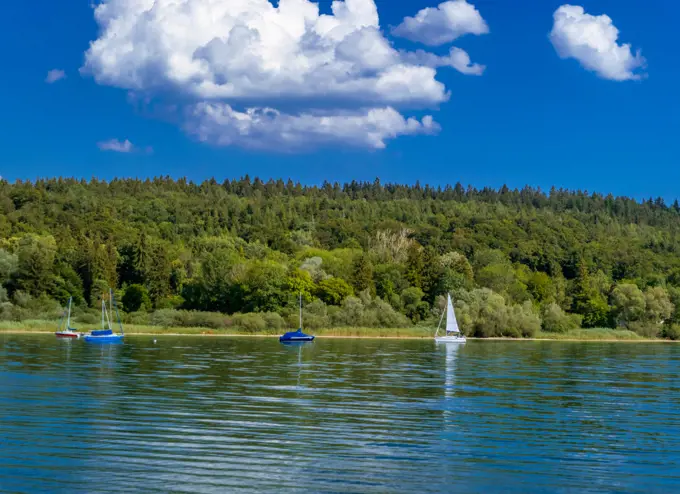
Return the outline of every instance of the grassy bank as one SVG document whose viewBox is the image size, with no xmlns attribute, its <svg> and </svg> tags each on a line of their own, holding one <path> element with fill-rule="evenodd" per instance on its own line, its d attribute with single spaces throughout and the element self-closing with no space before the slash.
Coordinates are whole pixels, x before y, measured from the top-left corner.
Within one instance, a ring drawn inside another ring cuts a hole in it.
<svg viewBox="0 0 680 494">
<path fill-rule="evenodd" d="M 283 330 L 271 330 L 255 331 L 235 328 L 223 329 L 176 327 L 164 327 L 144 325 L 125 324 L 124 329 L 126 334 L 131 335 L 139 334 L 156 335 L 183 335 L 248 336 L 276 336 L 282 334 Z M 427 338 L 433 336 L 433 331 L 420 328 L 365 328 L 343 327 L 342 328 L 316 329 L 310 332 L 319 337 L 327 337 L 406 338 Z M 58 325 L 58 321 L 29 320 L 20 322 L 0 321 L 0 333 L 53 333 Z M 88 327 L 78 326 L 78 330 L 85 332 L 96 327 Z"/>
<path fill-rule="evenodd" d="M 319 337 L 372 338 L 431 338 L 435 332 L 431 329 L 418 327 L 408 328 L 364 328 L 342 327 L 327 329 L 316 329 L 310 332 Z M 270 330 L 259 331 L 243 330 L 233 328 L 221 330 L 205 328 L 167 327 L 127 324 L 124 329 L 127 335 L 192 335 L 215 336 L 278 336 L 282 331 Z M 631 331 L 604 328 L 582 329 L 572 330 L 565 333 L 555 333 L 539 332 L 532 340 L 581 341 L 665 341 L 660 339 L 653 339 L 645 338 Z M 4 321 L 0 322 L 0 333 L 49 333 L 54 332 L 57 325 L 57 321 L 33 320 L 29 320 L 21 322 L 12 322 Z M 80 326 L 81 331 L 92 329 Z"/>
<path fill-rule="evenodd" d="M 565 333 L 554 333 L 540 332 L 534 337 L 537 339 L 562 340 L 602 341 L 649 341 L 649 338 L 644 338 L 633 331 L 607 328 L 593 328 L 591 329 L 579 329 L 571 330 Z M 650 339 L 653 341 L 665 341 L 660 339 Z"/>
</svg>

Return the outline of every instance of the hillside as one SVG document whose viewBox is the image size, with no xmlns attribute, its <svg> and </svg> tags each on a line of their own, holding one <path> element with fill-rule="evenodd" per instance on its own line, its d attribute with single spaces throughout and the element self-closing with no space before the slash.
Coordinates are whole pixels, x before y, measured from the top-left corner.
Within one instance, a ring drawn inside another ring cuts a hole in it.
<svg viewBox="0 0 680 494">
<path fill-rule="evenodd" d="M 129 321 L 152 324 L 221 326 L 235 324 L 254 328 L 294 326 L 296 294 L 302 292 L 307 305 L 307 326 L 401 327 L 421 323 L 436 324 L 442 294 L 450 291 L 455 297 L 461 325 L 470 336 L 530 336 L 542 328 L 559 333 L 577 327 L 627 327 L 647 336 L 675 336 L 680 304 L 680 206 L 666 206 L 661 199 L 640 202 L 626 198 L 560 190 L 510 189 L 437 188 L 374 183 L 328 184 L 313 188 L 279 180 L 265 183 L 247 178 L 236 181 L 194 183 L 180 179 L 89 181 L 58 179 L 0 185 L 0 319 L 11 320 L 53 316 L 72 294 L 84 321 L 93 318 L 105 287 L 113 286 Z"/>
</svg>

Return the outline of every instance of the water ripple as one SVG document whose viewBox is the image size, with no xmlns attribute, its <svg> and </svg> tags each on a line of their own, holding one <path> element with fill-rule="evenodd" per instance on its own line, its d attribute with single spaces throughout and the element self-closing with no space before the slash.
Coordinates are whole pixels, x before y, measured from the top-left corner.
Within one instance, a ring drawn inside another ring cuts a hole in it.
<svg viewBox="0 0 680 494">
<path fill-rule="evenodd" d="M 250 492 L 398 493 L 407 492 L 599 493 L 603 492 L 662 493 L 680 491 L 680 347 L 666 345 L 470 342 L 463 347 L 438 347 L 429 341 L 322 340 L 303 347 L 289 348 L 267 339 L 161 338 L 154 344 L 146 337 L 130 338 L 124 345 L 95 347 L 78 342 L 58 342 L 48 336 L 0 336 L 0 492 L 90 493 L 94 492 L 195 493 Z"/>
</svg>

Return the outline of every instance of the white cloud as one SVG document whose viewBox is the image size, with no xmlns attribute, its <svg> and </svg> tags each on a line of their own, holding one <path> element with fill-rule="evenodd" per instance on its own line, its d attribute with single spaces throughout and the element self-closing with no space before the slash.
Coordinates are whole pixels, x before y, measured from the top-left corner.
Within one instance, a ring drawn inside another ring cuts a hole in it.
<svg viewBox="0 0 680 494">
<path fill-rule="evenodd" d="M 419 133 L 437 128 L 430 117 L 416 125 L 399 113 L 399 108 L 434 108 L 450 99 L 450 93 L 436 78 L 438 67 L 450 66 L 469 74 L 480 72 L 481 66 L 472 65 L 458 54 L 445 63 L 424 63 L 419 57 L 397 51 L 380 30 L 378 13 L 374 0 L 333 1 L 331 15 L 320 15 L 318 3 L 308 0 L 280 0 L 276 7 L 268 0 L 103 0 L 94 10 L 101 33 L 87 51 L 82 71 L 91 74 L 98 83 L 123 88 L 184 106 L 184 128 L 201 139 L 218 144 L 254 147 L 272 147 L 287 145 L 342 143 L 365 147 L 383 147 L 385 141 L 398 135 Z M 254 143 L 256 136 L 266 136 L 267 142 Z M 310 122 L 322 123 L 322 128 L 313 128 Z"/>
<path fill-rule="evenodd" d="M 116 139 L 111 139 L 106 141 L 102 141 L 97 144 L 100 150 L 105 151 L 109 151 L 121 153 L 131 153 L 136 149 L 134 145 L 128 140 L 120 141 Z"/>
<path fill-rule="evenodd" d="M 617 44 L 619 31 L 613 24 L 612 19 L 606 15 L 594 16 L 586 13 L 582 6 L 562 5 L 554 14 L 554 24 L 550 38 L 557 52 L 561 58 L 575 58 L 585 68 L 596 73 L 603 78 L 616 81 L 637 80 L 643 77 L 637 70 L 645 67 L 646 62 L 638 50 L 634 55 L 629 44 Z"/>
<path fill-rule="evenodd" d="M 420 121 L 414 118 L 405 118 L 393 108 L 372 109 L 364 112 L 348 112 L 344 114 L 304 114 L 294 115 L 284 114 L 274 109 L 251 109 L 245 112 L 238 112 L 227 104 L 213 103 L 199 103 L 191 109 L 192 114 L 184 129 L 204 142 L 222 146 L 236 145 L 247 148 L 268 148 L 288 150 L 301 150 L 309 147 L 311 143 L 336 145 L 348 142 L 365 147 L 379 149 L 384 148 L 386 139 L 409 134 L 425 134 L 438 132 L 439 127 L 428 115 Z"/>
<path fill-rule="evenodd" d="M 436 8 L 426 8 L 418 12 L 415 17 L 406 17 L 401 24 L 391 31 L 395 35 L 431 46 L 437 46 L 449 43 L 466 34 L 482 35 L 489 32 L 488 26 L 477 9 L 465 0 L 453 0 L 442 3 Z"/>
<path fill-rule="evenodd" d="M 472 63 L 468 53 L 466 51 L 456 47 L 452 47 L 448 56 L 439 56 L 432 53 L 420 50 L 403 54 L 403 57 L 417 63 L 435 68 L 442 67 L 451 67 L 466 75 L 475 75 L 479 76 L 483 75 L 486 67 L 476 63 Z"/>
<path fill-rule="evenodd" d="M 58 81 L 66 78 L 66 74 L 64 70 L 57 69 L 53 69 L 53 70 L 48 71 L 45 81 L 48 84 L 52 84 Z"/>
</svg>

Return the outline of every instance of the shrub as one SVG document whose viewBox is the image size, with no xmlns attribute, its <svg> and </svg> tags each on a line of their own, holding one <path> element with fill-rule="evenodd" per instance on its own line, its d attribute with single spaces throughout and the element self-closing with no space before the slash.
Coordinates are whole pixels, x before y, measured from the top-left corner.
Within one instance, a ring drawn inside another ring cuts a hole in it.
<svg viewBox="0 0 680 494">
<path fill-rule="evenodd" d="M 153 312 L 150 318 L 150 324 L 154 326 L 165 327 L 171 327 L 180 325 L 176 317 L 178 312 L 174 310 L 170 309 L 162 309 Z"/>
<path fill-rule="evenodd" d="M 574 314 L 568 314 L 564 312 L 560 306 L 555 303 L 549 303 L 543 307 L 542 314 L 543 321 L 542 324 L 543 330 L 547 332 L 558 333 L 565 333 L 571 330 L 580 328 L 581 322 L 581 316 Z"/>
<path fill-rule="evenodd" d="M 317 296 L 327 304 L 332 305 L 340 305 L 344 299 L 352 295 L 353 293 L 353 289 L 346 281 L 341 278 L 335 278 L 331 277 L 323 280 L 318 283 L 317 292 Z"/>
<path fill-rule="evenodd" d="M 138 284 L 134 284 L 127 287 L 122 297 L 122 302 L 125 312 L 136 312 L 142 310 L 149 310 L 151 307 L 151 302 L 148 290 L 143 286 Z"/>
<path fill-rule="evenodd" d="M 508 320 L 506 332 L 503 336 L 518 337 L 533 337 L 541 328 L 541 320 L 538 314 L 535 312 L 531 303 L 528 301 L 521 305 L 514 305 L 508 309 Z"/>
<path fill-rule="evenodd" d="M 232 323 L 235 328 L 254 333 L 267 329 L 267 324 L 262 314 L 256 313 L 249 313 L 245 314 L 235 314 L 232 319 Z"/>
<path fill-rule="evenodd" d="M 74 318 L 78 323 L 86 325 L 95 325 L 101 322 L 101 315 L 99 312 L 89 311 L 84 311 L 77 314 Z"/>
<path fill-rule="evenodd" d="M 655 338 L 661 336 L 661 327 L 654 323 L 637 321 L 629 323 L 628 328 L 632 331 L 645 338 Z"/>
<path fill-rule="evenodd" d="M 264 319 L 267 329 L 276 330 L 280 330 L 286 327 L 286 322 L 282 316 L 277 313 L 270 312 L 262 314 L 262 316 Z"/>
<path fill-rule="evenodd" d="M 126 314 L 122 316 L 124 321 L 126 324 L 143 325 L 151 325 L 151 315 L 146 312 L 134 312 L 132 313 Z"/>
<path fill-rule="evenodd" d="M 668 339 L 673 340 L 680 340 L 680 325 L 676 324 L 674 324 L 665 328 L 663 332 L 663 336 Z"/>
<path fill-rule="evenodd" d="M 4 302 L 0 304 L 0 320 L 5 321 L 18 321 L 17 316 L 18 312 L 16 307 L 10 302 Z"/>
<path fill-rule="evenodd" d="M 177 325 L 181 327 L 201 327 L 215 329 L 224 329 L 229 327 L 230 320 L 224 314 L 216 312 L 188 311 L 176 311 Z"/>
<path fill-rule="evenodd" d="M 344 300 L 340 311 L 333 316 L 332 323 L 335 326 L 359 326 L 363 317 L 364 311 L 364 307 L 362 302 L 359 298 L 353 297 L 349 297 Z"/>
</svg>

